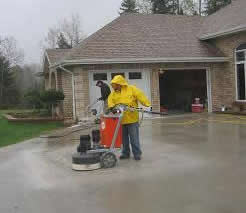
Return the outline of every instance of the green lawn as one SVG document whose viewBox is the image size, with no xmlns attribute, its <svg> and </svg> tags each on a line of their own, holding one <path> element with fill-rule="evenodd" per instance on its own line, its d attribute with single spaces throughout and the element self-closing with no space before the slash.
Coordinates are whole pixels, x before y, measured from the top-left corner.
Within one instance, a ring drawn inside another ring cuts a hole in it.
<svg viewBox="0 0 246 213">
<path fill-rule="evenodd" d="M 63 127 L 63 124 L 60 122 L 53 123 L 49 122 L 45 123 L 46 122 L 40 123 L 11 123 L 4 119 L 2 115 L 8 111 L 4 110 L 0 110 L 0 147 L 6 146 L 8 145 L 17 143 L 22 141 L 28 139 L 35 137 L 38 137 L 42 132 L 52 130 Z"/>
</svg>

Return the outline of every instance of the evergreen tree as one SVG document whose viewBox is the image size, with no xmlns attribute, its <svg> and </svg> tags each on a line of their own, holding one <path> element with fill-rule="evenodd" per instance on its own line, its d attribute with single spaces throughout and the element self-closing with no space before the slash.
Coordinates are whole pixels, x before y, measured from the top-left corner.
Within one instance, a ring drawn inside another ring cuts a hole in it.
<svg viewBox="0 0 246 213">
<path fill-rule="evenodd" d="M 4 56 L 0 56 L 0 104 L 14 104 L 18 102 L 18 92 L 17 92 L 14 72 L 11 70 L 10 63 Z"/>
<path fill-rule="evenodd" d="M 63 34 L 64 33 L 60 33 L 58 36 L 57 40 L 57 44 L 59 48 L 63 49 L 67 49 L 72 48 L 72 45 L 68 44 L 67 40 L 66 39 Z"/>
<path fill-rule="evenodd" d="M 152 12 L 152 4 L 151 0 L 136 0 L 136 4 L 138 9 L 138 12 L 144 14 L 151 14 Z"/>
<path fill-rule="evenodd" d="M 208 15 L 215 13 L 217 11 L 223 7 L 231 3 L 231 0 L 206 0 L 205 3 L 205 14 Z"/>
<path fill-rule="evenodd" d="M 128 13 L 138 13 L 138 10 L 136 6 L 136 0 L 123 0 L 121 4 L 120 11 L 121 9 L 120 14 L 121 14 L 125 12 Z"/>
<path fill-rule="evenodd" d="M 193 0 L 183 0 L 181 4 L 181 8 L 183 12 L 183 14 L 192 16 L 194 15 L 198 15 L 199 6 L 198 3 Z"/>
<path fill-rule="evenodd" d="M 177 14 L 179 13 L 178 9 L 179 11 L 179 0 L 151 0 L 152 2 L 152 13 L 157 14 Z"/>
</svg>

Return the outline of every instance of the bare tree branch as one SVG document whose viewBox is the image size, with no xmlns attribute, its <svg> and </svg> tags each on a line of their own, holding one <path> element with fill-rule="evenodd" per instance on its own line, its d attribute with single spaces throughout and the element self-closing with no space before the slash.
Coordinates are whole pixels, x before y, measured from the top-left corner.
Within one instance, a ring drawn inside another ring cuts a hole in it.
<svg viewBox="0 0 246 213">
<path fill-rule="evenodd" d="M 57 44 L 59 36 L 62 33 L 69 44 L 72 47 L 76 45 L 85 37 L 83 33 L 81 23 L 81 19 L 79 15 L 77 14 L 73 14 L 69 19 L 65 18 L 56 25 L 56 26 L 49 28 L 48 33 L 44 40 L 44 42 L 42 45 L 45 49 L 50 48 L 57 48 L 58 46 Z"/>
<path fill-rule="evenodd" d="M 1 38 L 0 39 L 0 54 L 6 58 L 10 63 L 11 66 L 14 66 L 23 63 L 24 57 L 24 52 L 23 50 L 18 48 L 17 46 L 17 42 L 15 38 L 10 36 L 9 37 Z"/>
</svg>

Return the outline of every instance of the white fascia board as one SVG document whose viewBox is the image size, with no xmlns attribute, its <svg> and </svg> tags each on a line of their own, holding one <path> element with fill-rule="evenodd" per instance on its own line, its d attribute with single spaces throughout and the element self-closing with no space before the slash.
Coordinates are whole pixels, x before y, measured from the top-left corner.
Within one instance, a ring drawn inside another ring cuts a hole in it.
<svg viewBox="0 0 246 213">
<path fill-rule="evenodd" d="M 239 26 L 226 31 L 221 31 L 216 33 L 206 34 L 200 37 L 200 40 L 206 40 L 210 39 L 224 36 L 237 33 L 244 31 L 246 31 L 246 25 L 242 25 L 244 26 Z"/>
<path fill-rule="evenodd" d="M 45 49 L 43 56 L 43 60 L 41 69 L 42 69 L 44 73 L 44 69 L 45 59 L 46 57 L 50 66 L 51 65 L 50 62 L 50 60 L 47 52 Z"/>
<path fill-rule="evenodd" d="M 115 59 L 93 59 L 73 60 L 66 60 L 59 64 L 52 65 L 51 68 L 59 66 L 76 65 L 81 64 L 85 65 L 96 64 L 120 64 L 139 63 L 180 63 L 184 62 L 197 63 L 202 62 L 200 63 L 209 62 L 226 62 L 230 59 L 226 57 L 173 57 L 169 57 L 165 58 L 135 58 Z"/>
<path fill-rule="evenodd" d="M 50 61 L 47 51 L 45 49 L 44 55 L 45 57 L 43 58 L 47 57 L 48 63 L 51 64 Z"/>
</svg>

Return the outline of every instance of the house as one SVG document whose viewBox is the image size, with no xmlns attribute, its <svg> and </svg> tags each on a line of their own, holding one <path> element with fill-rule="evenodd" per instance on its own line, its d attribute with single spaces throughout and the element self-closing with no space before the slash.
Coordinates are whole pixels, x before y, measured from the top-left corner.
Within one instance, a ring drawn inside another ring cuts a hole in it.
<svg viewBox="0 0 246 213">
<path fill-rule="evenodd" d="M 194 97 L 199 97 L 206 105 L 209 112 L 220 110 L 222 106 L 232 107 L 233 103 L 243 103 L 246 99 L 245 83 L 246 79 L 246 15 L 245 11 L 246 5 L 246 0 L 235 0 L 229 5 L 208 17 L 153 14 L 148 15 L 138 14 L 124 14 L 119 17 L 83 41 L 77 46 L 69 50 L 55 49 L 46 51 L 44 58 L 44 68 L 46 87 L 64 91 L 65 97 L 62 107 L 62 111 L 65 119 L 72 119 L 83 117 L 87 106 L 100 96 L 99 91 L 95 86 L 96 80 L 110 81 L 115 74 L 123 74 L 130 84 L 135 84 L 145 92 L 152 102 L 153 109 L 159 111 L 161 107 L 166 107 L 170 110 L 189 110 Z"/>
</svg>

